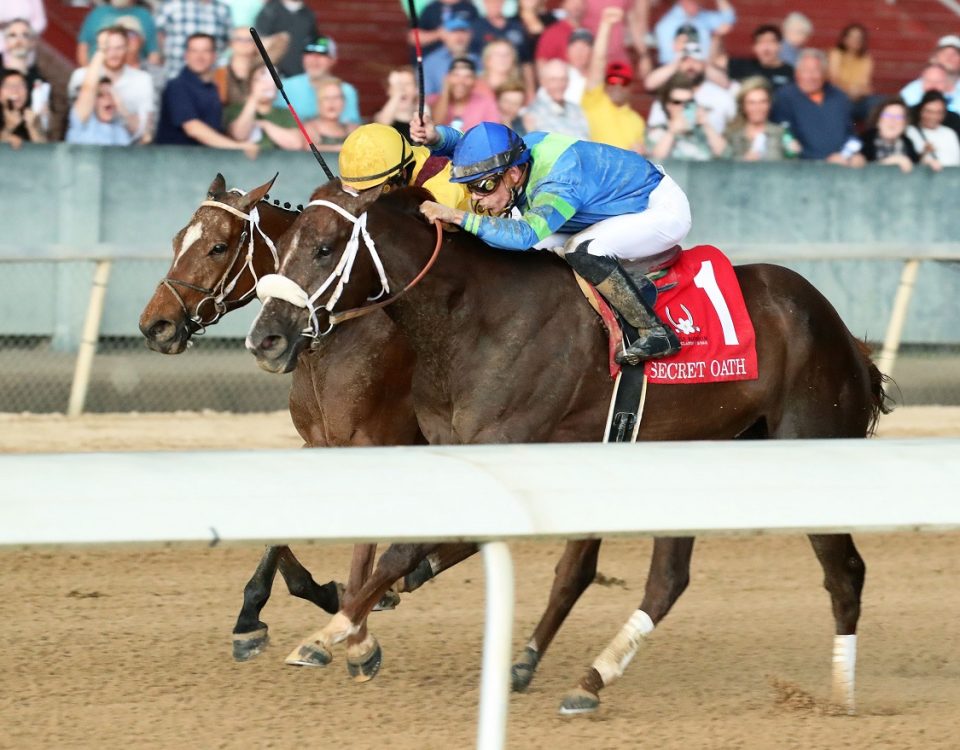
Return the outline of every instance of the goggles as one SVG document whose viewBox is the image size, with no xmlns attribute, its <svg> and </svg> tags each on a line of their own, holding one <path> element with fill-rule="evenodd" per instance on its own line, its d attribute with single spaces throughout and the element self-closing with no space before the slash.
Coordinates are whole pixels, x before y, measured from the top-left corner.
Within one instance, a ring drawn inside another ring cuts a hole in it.
<svg viewBox="0 0 960 750">
<path fill-rule="evenodd" d="M 502 173 L 491 175 L 474 181 L 466 183 L 467 190 L 471 193 L 479 195 L 488 195 L 494 192 L 498 187 L 502 179 Z"/>
</svg>

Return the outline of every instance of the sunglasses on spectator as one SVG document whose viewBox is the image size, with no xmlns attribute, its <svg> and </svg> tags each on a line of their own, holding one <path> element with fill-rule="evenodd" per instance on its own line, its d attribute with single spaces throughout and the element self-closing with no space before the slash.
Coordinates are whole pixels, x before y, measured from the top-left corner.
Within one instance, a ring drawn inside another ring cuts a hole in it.
<svg viewBox="0 0 960 750">
<path fill-rule="evenodd" d="M 494 192 L 500 184 L 502 177 L 501 173 L 496 175 L 488 176 L 466 184 L 467 190 L 471 193 L 479 195 L 488 195 Z"/>
<path fill-rule="evenodd" d="M 903 120 L 905 119 L 905 115 L 901 113 L 890 112 L 886 112 L 881 114 L 881 119 Z"/>
<path fill-rule="evenodd" d="M 693 102 L 693 98 L 687 99 L 682 99 L 670 98 L 668 103 L 675 105 L 682 106 Z"/>
</svg>

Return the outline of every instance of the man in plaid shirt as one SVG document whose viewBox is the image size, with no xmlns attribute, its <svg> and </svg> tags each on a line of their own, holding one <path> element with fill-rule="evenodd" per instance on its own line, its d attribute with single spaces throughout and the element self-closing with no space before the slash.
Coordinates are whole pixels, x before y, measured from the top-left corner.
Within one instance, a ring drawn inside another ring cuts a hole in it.
<svg viewBox="0 0 960 750">
<path fill-rule="evenodd" d="M 156 25 L 160 40 L 160 48 L 163 54 L 165 76 L 168 81 L 177 76 L 183 67 L 187 39 L 193 34 L 202 33 L 211 35 L 216 41 L 218 55 L 223 52 L 228 42 L 232 26 L 230 6 L 224 0 L 165 0 L 156 14 Z"/>
</svg>

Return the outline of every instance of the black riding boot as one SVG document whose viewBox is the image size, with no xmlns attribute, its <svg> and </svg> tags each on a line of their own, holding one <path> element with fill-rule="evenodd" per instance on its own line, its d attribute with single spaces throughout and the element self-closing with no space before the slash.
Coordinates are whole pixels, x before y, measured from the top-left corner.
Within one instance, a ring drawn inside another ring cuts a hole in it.
<svg viewBox="0 0 960 750">
<path fill-rule="evenodd" d="M 590 239 L 579 244 L 574 251 L 566 253 L 564 257 L 576 272 L 595 287 L 630 325 L 637 329 L 638 337 L 625 351 L 618 353 L 616 360 L 619 364 L 636 365 L 644 360 L 669 356 L 679 351 L 680 343 L 674 331 L 660 320 L 634 281 L 623 268 L 617 259 L 608 256 L 592 255 L 586 252 Z"/>
</svg>

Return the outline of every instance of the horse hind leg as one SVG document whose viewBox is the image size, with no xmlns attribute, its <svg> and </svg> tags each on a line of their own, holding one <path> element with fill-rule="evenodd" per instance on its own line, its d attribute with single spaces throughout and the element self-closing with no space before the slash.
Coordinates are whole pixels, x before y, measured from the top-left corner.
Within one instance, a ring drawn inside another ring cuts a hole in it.
<svg viewBox="0 0 960 750">
<path fill-rule="evenodd" d="M 334 614 L 339 610 L 343 585 L 335 581 L 330 581 L 322 585 L 317 584 L 310 573 L 296 557 L 288 546 L 278 547 L 280 551 L 278 562 L 278 567 L 291 595 L 311 602 L 329 614 Z"/>
<path fill-rule="evenodd" d="M 865 578 L 865 564 L 854 544 L 852 537 L 847 534 L 809 535 L 810 541 L 824 572 L 824 586 L 830 594 L 836 627 L 833 646 L 832 667 L 832 701 L 849 715 L 855 713 L 856 630 L 861 608 L 861 596 Z"/>
<path fill-rule="evenodd" d="M 595 712 L 599 705 L 599 692 L 620 678 L 641 644 L 667 614 L 689 583 L 690 563 L 694 542 L 692 537 L 656 538 L 644 596 L 640 606 L 582 676 L 577 686 L 564 697 L 559 710 L 560 714 L 568 716 Z"/>
<path fill-rule="evenodd" d="M 512 691 L 523 692 L 527 689 L 544 654 L 564 621 L 581 595 L 588 587 L 596 575 L 597 561 L 601 540 L 575 540 L 567 543 L 562 556 L 555 569 L 555 576 L 547 606 L 526 647 L 513 666 L 511 672 Z"/>
</svg>

